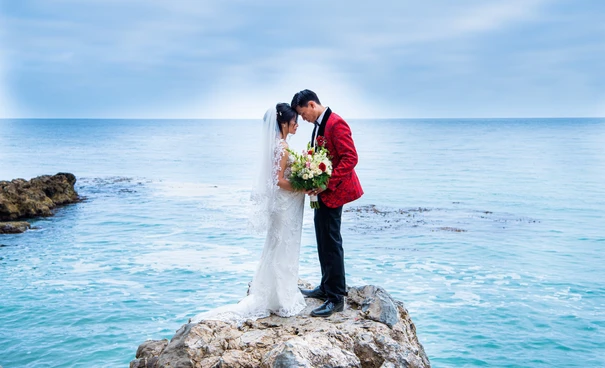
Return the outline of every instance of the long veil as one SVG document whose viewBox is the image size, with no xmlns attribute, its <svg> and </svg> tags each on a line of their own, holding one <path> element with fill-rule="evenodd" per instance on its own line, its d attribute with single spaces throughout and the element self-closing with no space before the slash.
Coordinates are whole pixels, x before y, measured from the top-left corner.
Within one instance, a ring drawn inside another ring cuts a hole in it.
<svg viewBox="0 0 605 368">
<path fill-rule="evenodd" d="M 191 321 L 195 323 L 204 320 L 212 319 L 235 323 L 239 325 L 248 319 L 256 319 L 266 317 L 272 313 L 284 317 L 296 315 L 307 306 L 297 286 L 301 235 L 304 210 L 304 194 L 279 190 L 277 185 L 278 163 L 284 152 L 281 146 L 279 132 L 276 121 L 276 108 L 268 109 L 264 117 L 256 176 L 252 191 L 252 210 L 249 223 L 253 229 L 265 233 L 265 244 L 249 290 L 249 294 L 236 304 L 228 304 L 196 315 Z"/>
<path fill-rule="evenodd" d="M 259 141 L 260 145 L 258 162 L 256 166 L 256 176 L 253 183 L 251 194 L 251 209 L 249 219 L 249 228 L 255 232 L 260 233 L 264 233 L 267 231 L 271 215 L 275 209 L 275 196 L 278 188 L 277 183 L 277 176 L 279 168 L 278 162 L 281 157 L 281 148 L 279 145 L 280 132 L 276 120 L 276 107 L 267 110 L 263 119 L 263 125 Z"/>
</svg>

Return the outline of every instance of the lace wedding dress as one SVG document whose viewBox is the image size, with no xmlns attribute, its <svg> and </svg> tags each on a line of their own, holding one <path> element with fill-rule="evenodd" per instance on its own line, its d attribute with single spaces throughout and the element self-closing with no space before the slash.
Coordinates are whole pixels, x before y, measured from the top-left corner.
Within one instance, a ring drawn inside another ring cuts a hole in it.
<svg viewBox="0 0 605 368">
<path fill-rule="evenodd" d="M 248 319 L 253 319 L 263 318 L 273 314 L 283 317 L 295 316 L 307 306 L 298 288 L 299 257 L 304 205 L 304 193 L 287 191 L 277 187 L 273 193 L 272 205 L 267 218 L 267 230 L 264 248 L 247 296 L 238 303 L 217 308 L 200 314 L 193 318 L 191 322 L 198 322 L 202 320 L 219 320 L 233 323 L 240 325 Z M 285 154 L 289 156 L 284 174 L 285 179 L 290 176 L 293 157 L 284 149 L 283 140 L 277 140 L 275 147 L 278 158 Z"/>
</svg>

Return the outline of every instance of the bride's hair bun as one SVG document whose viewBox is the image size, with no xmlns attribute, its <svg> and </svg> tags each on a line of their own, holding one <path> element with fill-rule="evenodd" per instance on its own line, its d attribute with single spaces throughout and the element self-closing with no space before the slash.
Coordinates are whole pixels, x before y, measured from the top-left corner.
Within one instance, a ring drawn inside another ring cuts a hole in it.
<svg viewBox="0 0 605 368">
<path fill-rule="evenodd" d="M 290 122 L 293 118 L 297 117 L 297 114 L 295 110 L 291 108 L 290 104 L 284 103 L 278 103 L 276 106 L 276 118 L 278 125 Z"/>
</svg>

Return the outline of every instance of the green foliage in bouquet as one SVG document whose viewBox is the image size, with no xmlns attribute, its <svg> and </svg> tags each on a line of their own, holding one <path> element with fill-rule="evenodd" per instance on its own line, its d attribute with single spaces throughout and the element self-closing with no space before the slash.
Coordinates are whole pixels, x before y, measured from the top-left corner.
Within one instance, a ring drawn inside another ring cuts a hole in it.
<svg viewBox="0 0 605 368">
<path fill-rule="evenodd" d="M 292 166 L 292 172 L 289 178 L 290 183 L 295 190 L 308 190 L 318 188 L 326 188 L 329 179 L 332 173 L 332 164 L 330 159 L 328 150 L 323 146 L 310 147 L 308 143 L 307 149 L 300 154 L 289 149 L 290 154 L 292 154 L 295 160 Z"/>
</svg>

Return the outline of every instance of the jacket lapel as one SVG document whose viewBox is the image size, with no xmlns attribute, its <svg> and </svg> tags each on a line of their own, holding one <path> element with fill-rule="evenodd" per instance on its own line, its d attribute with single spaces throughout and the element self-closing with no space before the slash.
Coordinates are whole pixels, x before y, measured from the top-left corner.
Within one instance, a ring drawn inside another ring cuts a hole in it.
<svg viewBox="0 0 605 368">
<path fill-rule="evenodd" d="M 327 123 L 328 120 L 331 114 L 331 110 L 328 106 L 318 129 L 317 136 L 324 136 Z"/>
</svg>

